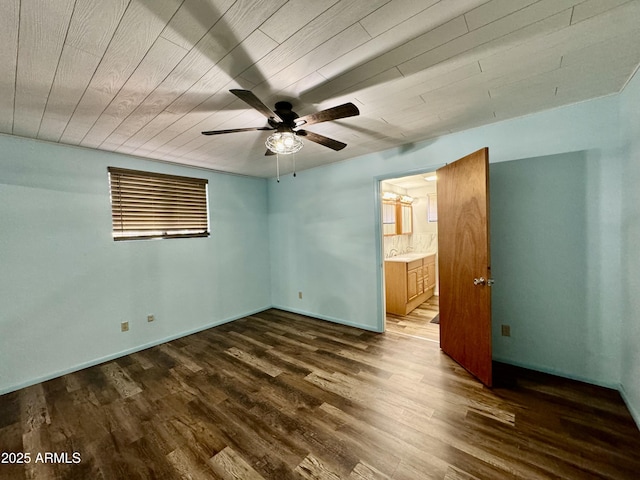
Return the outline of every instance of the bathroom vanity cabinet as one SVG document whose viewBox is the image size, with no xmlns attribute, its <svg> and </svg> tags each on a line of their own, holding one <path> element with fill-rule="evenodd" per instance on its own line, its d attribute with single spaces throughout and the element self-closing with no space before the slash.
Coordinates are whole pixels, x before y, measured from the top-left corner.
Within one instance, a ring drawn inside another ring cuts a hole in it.
<svg viewBox="0 0 640 480">
<path fill-rule="evenodd" d="M 411 253 L 385 259 L 385 281 L 386 311 L 393 314 L 406 315 L 433 295 L 436 281 L 435 268 L 435 254 L 427 254 Z"/>
</svg>

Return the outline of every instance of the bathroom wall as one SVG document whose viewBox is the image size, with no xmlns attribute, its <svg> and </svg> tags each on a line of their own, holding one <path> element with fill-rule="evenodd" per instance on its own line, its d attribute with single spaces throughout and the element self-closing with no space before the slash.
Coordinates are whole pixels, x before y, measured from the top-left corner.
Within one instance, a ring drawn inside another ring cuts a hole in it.
<svg viewBox="0 0 640 480">
<path fill-rule="evenodd" d="M 429 202 L 428 195 L 436 193 L 436 182 L 425 182 L 426 186 L 419 188 L 412 188 L 407 190 L 409 196 L 415 199 L 413 206 L 414 227 L 412 237 L 412 245 L 415 252 L 426 253 L 433 253 L 437 252 L 437 222 L 428 222 L 428 210 Z"/>
<path fill-rule="evenodd" d="M 406 189 L 393 184 L 393 180 L 381 182 L 381 190 L 392 192 L 413 197 L 414 201 L 412 205 L 413 227 L 413 233 L 408 235 L 388 235 L 383 237 L 383 244 L 384 258 L 388 258 L 400 254 L 413 252 L 418 253 L 433 253 L 437 251 L 437 222 L 428 222 L 427 218 L 428 202 L 428 195 L 436 192 L 436 187 L 435 182 L 430 182 L 424 187 Z"/>
</svg>

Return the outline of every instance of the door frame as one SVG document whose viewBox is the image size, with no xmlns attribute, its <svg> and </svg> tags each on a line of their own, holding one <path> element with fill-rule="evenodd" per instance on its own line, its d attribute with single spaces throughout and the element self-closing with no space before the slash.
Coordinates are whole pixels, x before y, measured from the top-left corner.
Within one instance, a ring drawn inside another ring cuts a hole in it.
<svg viewBox="0 0 640 480">
<path fill-rule="evenodd" d="M 384 256 L 382 214 L 382 200 L 380 192 L 382 181 L 420 174 L 432 172 L 447 164 L 446 162 L 438 162 L 413 169 L 393 172 L 375 176 L 373 179 L 373 192 L 375 223 L 374 222 L 375 229 L 376 269 L 376 276 L 378 311 L 379 312 L 376 324 L 376 331 L 382 333 L 385 331 L 386 321 L 386 306 L 384 276 Z"/>
</svg>

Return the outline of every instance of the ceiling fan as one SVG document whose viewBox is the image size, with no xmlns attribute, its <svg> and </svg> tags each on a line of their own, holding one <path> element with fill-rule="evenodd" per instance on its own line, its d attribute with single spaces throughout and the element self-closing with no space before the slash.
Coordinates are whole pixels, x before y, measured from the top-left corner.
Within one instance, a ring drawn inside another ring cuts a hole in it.
<svg viewBox="0 0 640 480">
<path fill-rule="evenodd" d="M 265 155 L 289 154 L 299 151 L 303 144 L 299 137 L 303 137 L 311 141 L 337 151 L 347 147 L 345 143 L 314 133 L 302 128 L 314 124 L 359 115 L 359 109 L 352 103 L 347 103 L 311 114 L 300 117 L 292 109 L 292 104 L 286 101 L 280 101 L 275 104 L 274 112 L 260 100 L 250 90 L 233 89 L 229 91 L 261 113 L 266 117 L 269 126 L 210 131 L 203 131 L 203 135 L 214 135 L 250 131 L 276 131 L 268 137 L 266 142 L 267 150 Z"/>
</svg>

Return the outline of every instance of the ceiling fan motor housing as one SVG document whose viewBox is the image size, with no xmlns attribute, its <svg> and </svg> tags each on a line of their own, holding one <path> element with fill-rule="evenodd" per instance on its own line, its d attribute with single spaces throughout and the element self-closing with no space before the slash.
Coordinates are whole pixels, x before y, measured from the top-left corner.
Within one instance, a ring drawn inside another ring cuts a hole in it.
<svg viewBox="0 0 640 480">
<path fill-rule="evenodd" d="M 296 127 L 295 121 L 299 116 L 298 114 L 292 111 L 292 104 L 286 101 L 280 101 L 275 104 L 275 112 L 282 120 L 282 124 L 292 129 Z M 276 125 L 280 124 L 276 121 Z"/>
</svg>

